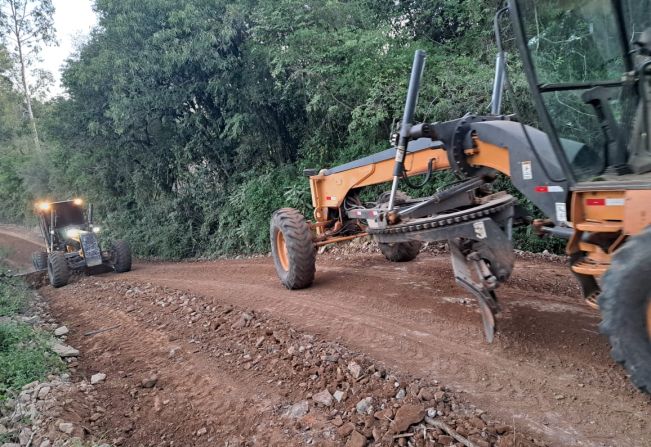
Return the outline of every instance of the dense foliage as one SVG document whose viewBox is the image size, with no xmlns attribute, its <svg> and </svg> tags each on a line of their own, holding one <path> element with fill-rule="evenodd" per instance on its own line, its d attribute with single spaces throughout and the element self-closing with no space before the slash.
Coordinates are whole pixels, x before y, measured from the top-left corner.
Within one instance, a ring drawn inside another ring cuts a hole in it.
<svg viewBox="0 0 651 447">
<path fill-rule="evenodd" d="M 499 1 L 409 0 L 382 2 L 367 0 L 95 0 L 100 25 L 64 68 L 63 79 L 69 96 L 34 106 L 46 155 L 29 152 L 28 126 L 21 118 L 12 90 L 4 87 L 0 99 L 0 220 L 23 220 L 29 217 L 30 202 L 40 193 L 60 199 L 80 195 L 94 202 L 106 228 L 128 239 L 139 255 L 178 257 L 268 250 L 268 219 L 274 209 L 289 205 L 311 213 L 308 182 L 299 174 L 304 167 L 327 167 L 386 148 L 391 126 L 400 117 L 413 51 L 420 47 L 429 53 L 418 115 L 421 120 L 447 120 L 472 112 L 488 112 L 495 50 L 491 23 Z M 525 91 L 523 80 L 515 76 L 510 80 L 516 90 Z M 529 112 L 526 99 L 520 99 L 519 110 Z M 514 60 L 514 72 L 521 71 Z M 531 240 L 524 235 L 519 243 Z"/>
</svg>

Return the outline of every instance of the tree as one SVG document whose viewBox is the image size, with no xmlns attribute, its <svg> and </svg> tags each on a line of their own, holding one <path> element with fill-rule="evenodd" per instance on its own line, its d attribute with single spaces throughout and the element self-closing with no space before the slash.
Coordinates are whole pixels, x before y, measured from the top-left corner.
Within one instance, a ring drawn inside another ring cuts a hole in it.
<svg viewBox="0 0 651 447">
<path fill-rule="evenodd" d="M 9 51 L 17 72 L 16 81 L 20 85 L 31 126 L 36 150 L 40 152 L 40 144 L 37 127 L 32 108 L 32 103 L 30 83 L 28 79 L 28 70 L 35 60 L 43 44 L 52 44 L 56 43 L 53 18 L 54 8 L 51 0 L 0 0 L 0 35 Z"/>
</svg>

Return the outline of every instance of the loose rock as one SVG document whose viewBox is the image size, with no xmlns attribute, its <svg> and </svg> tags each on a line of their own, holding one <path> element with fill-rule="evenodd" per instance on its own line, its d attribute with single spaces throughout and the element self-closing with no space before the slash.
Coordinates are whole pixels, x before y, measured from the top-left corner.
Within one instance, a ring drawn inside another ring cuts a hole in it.
<svg viewBox="0 0 651 447">
<path fill-rule="evenodd" d="M 93 385 L 101 383 L 106 379 L 106 374 L 102 373 L 97 373 L 91 376 L 91 378 L 90 383 Z"/>
<path fill-rule="evenodd" d="M 62 343 L 55 343 L 52 348 L 53 352 L 54 352 L 62 358 L 77 357 L 81 354 L 77 349 Z"/>
<path fill-rule="evenodd" d="M 42 400 L 43 399 L 50 393 L 51 389 L 51 387 L 49 386 L 44 386 L 40 388 L 37 395 L 38 399 Z"/>
<path fill-rule="evenodd" d="M 414 405 L 408 404 L 399 408 L 391 425 L 391 430 L 395 433 L 401 433 L 408 429 L 410 426 L 419 422 L 424 418 L 425 412 L 424 408 L 419 405 Z"/>
<path fill-rule="evenodd" d="M 344 438 L 351 434 L 355 429 L 355 425 L 353 423 L 349 422 L 340 427 L 337 431 L 338 435 Z"/>
<path fill-rule="evenodd" d="M 60 423 L 58 426 L 58 427 L 60 431 L 69 435 L 74 431 L 74 425 L 71 423 Z"/>
<path fill-rule="evenodd" d="M 143 379 L 141 383 L 142 387 L 145 388 L 152 388 L 157 384 L 158 380 L 158 376 L 157 375 L 153 375 L 148 378 Z"/>
<path fill-rule="evenodd" d="M 365 447 L 367 443 L 367 438 L 363 435 L 357 431 L 353 431 L 345 446 L 348 447 Z"/>
<path fill-rule="evenodd" d="M 27 445 L 30 442 L 33 435 L 32 430 L 28 428 L 23 428 L 20 433 L 19 436 L 19 443 L 23 446 Z"/>
<path fill-rule="evenodd" d="M 356 379 L 360 377 L 362 373 L 362 369 L 360 365 L 353 361 L 351 361 L 348 365 L 348 369 L 352 376 Z"/>
<path fill-rule="evenodd" d="M 304 400 L 293 405 L 289 410 L 287 414 L 293 418 L 300 418 L 304 416 L 308 413 L 309 409 L 309 405 L 308 401 Z"/>
<path fill-rule="evenodd" d="M 313 395 L 312 399 L 316 402 L 321 404 L 325 406 L 331 406 L 333 402 L 333 397 L 327 389 Z"/>
<path fill-rule="evenodd" d="M 55 329 L 54 334 L 56 336 L 60 336 L 67 335 L 69 332 L 68 328 L 66 326 L 62 326 Z"/>
<path fill-rule="evenodd" d="M 369 409 L 372 407 L 373 399 L 372 397 L 366 397 L 358 402 L 356 405 L 356 409 L 359 414 L 368 414 Z"/>
</svg>

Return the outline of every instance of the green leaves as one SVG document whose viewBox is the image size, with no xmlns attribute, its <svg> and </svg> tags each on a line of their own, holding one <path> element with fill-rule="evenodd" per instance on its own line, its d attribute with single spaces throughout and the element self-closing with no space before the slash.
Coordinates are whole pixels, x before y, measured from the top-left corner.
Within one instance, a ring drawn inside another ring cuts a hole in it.
<svg viewBox="0 0 651 447">
<path fill-rule="evenodd" d="M 413 52 L 422 47 L 429 55 L 416 118 L 432 121 L 456 118 L 468 112 L 487 112 L 490 99 L 495 51 L 491 35 L 496 1 L 408 0 L 383 2 L 364 0 L 96 0 L 99 25 L 79 54 L 69 60 L 62 77 L 70 97 L 49 104 L 43 111 L 43 137 L 49 148 L 46 164 L 15 158 L 10 165 L 0 165 L 0 215 L 23 216 L 28 188 L 22 166 L 30 163 L 47 172 L 46 180 L 31 176 L 28 184 L 46 184 L 54 196 L 82 195 L 96 204 L 96 215 L 113 236 L 126 237 L 136 252 L 146 256 L 176 257 L 268 250 L 268 218 L 274 209 L 289 205 L 311 215 L 308 181 L 299 174 L 302 167 L 326 168 L 387 148 L 392 124 L 401 117 Z M 0 131 L 0 149 L 18 147 L 22 133 L 14 130 L 6 144 Z M 521 79 L 513 79 L 519 95 L 527 87 Z M 4 197 L 11 197 L 20 207 L 7 206 Z M 8 118 L 0 118 L 0 130 L 4 129 Z"/>
</svg>

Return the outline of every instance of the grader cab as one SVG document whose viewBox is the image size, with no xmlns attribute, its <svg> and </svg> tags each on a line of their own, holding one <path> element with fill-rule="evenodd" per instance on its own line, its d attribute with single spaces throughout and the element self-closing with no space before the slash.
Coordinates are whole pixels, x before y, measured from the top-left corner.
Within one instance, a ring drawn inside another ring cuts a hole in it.
<svg viewBox="0 0 651 447">
<path fill-rule="evenodd" d="M 409 261 L 417 255 L 421 241 L 448 241 L 456 281 L 478 300 L 487 341 L 493 341 L 498 304 L 495 290 L 510 277 L 515 260 L 511 239 L 514 225 L 533 224 L 538 232 L 567 239 L 567 254 L 587 302 L 598 308 L 602 316 L 601 331 L 610 338 L 613 358 L 624 365 L 636 386 L 651 393 L 651 188 L 651 0 L 512 0 L 496 16 L 497 41 L 499 49 L 491 115 L 470 114 L 447 122 L 415 123 L 414 118 L 425 59 L 423 51 L 416 51 L 402 123 L 390 149 L 337 167 L 308 172 L 315 218 L 308 222 L 294 209 L 280 209 L 271 219 L 271 248 L 280 280 L 289 289 L 309 287 L 315 278 L 315 247 L 371 234 L 389 261 Z M 503 15 L 508 14 L 542 131 L 499 112 L 506 73 L 498 23 Z M 425 181 L 440 170 L 452 170 L 459 179 L 429 197 L 409 198 L 400 193 L 400 183 L 412 183 L 414 176 L 425 175 Z M 515 187 L 548 217 L 533 221 L 510 195 L 493 187 L 498 173 L 508 176 Z M 359 192 L 365 187 L 390 182 L 390 190 L 372 203 L 362 203 Z"/>
</svg>

